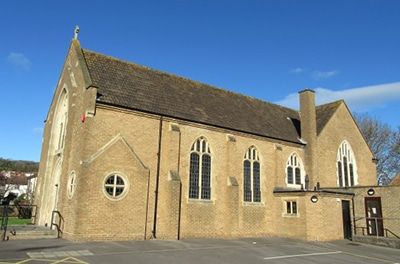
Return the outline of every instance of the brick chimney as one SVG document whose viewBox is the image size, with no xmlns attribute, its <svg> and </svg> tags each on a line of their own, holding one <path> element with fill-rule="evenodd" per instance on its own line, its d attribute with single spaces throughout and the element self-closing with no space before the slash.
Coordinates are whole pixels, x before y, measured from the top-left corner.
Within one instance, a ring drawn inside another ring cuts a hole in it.
<svg viewBox="0 0 400 264">
<path fill-rule="evenodd" d="M 315 97 L 315 91 L 308 89 L 299 92 L 300 96 L 300 112 L 301 134 L 302 139 L 306 141 L 304 167 L 307 174 L 309 178 L 309 185 L 311 189 L 318 183 L 317 164 L 316 158 L 317 156 L 317 129 L 316 120 Z"/>
</svg>

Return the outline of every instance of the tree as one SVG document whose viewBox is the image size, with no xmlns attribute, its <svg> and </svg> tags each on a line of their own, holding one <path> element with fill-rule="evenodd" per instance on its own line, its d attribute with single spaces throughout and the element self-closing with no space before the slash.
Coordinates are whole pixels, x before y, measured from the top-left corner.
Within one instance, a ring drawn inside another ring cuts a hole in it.
<svg viewBox="0 0 400 264">
<path fill-rule="evenodd" d="M 354 114 L 354 117 L 366 141 L 377 160 L 377 177 L 379 186 L 389 184 L 392 179 L 400 172 L 400 125 L 397 130 L 397 131 L 388 124 L 381 121 L 380 119 L 371 117 L 367 112 L 363 114 Z"/>
<path fill-rule="evenodd" d="M 8 171 L 29 172 L 37 172 L 39 167 L 39 163 L 37 162 L 30 161 L 16 160 L 5 159 L 0 157 L 0 171 L 5 170 L 3 171 Z"/>
</svg>

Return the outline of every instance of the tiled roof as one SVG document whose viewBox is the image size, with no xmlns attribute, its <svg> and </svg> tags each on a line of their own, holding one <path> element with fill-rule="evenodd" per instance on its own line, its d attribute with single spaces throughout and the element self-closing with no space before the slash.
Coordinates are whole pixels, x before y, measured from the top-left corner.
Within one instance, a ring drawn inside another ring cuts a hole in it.
<svg viewBox="0 0 400 264">
<path fill-rule="evenodd" d="M 343 100 L 339 100 L 334 102 L 322 105 L 316 107 L 317 127 L 317 135 L 319 135 L 320 134 L 322 130 L 339 107 L 343 102 Z"/>
<path fill-rule="evenodd" d="M 24 175 L 20 176 L 15 176 L 8 178 L 9 177 L 0 176 L 0 185 L 10 184 L 19 185 L 27 185 L 28 183 L 28 178 Z"/>
<path fill-rule="evenodd" d="M 295 110 L 270 103 L 191 80 L 171 74 L 159 71 L 87 50 L 82 50 L 91 77 L 92 85 L 97 87 L 100 97 L 97 103 L 102 103 L 164 116 L 218 127 L 282 140 L 299 143 L 299 112 Z"/>
<path fill-rule="evenodd" d="M 394 177 L 390 183 L 390 185 L 400 185 L 400 173 L 398 173 L 397 176 Z"/>
</svg>

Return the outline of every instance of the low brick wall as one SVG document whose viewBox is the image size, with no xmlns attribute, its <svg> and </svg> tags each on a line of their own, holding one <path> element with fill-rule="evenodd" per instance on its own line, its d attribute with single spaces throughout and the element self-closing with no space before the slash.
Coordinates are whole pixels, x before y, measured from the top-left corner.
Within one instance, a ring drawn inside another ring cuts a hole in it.
<svg viewBox="0 0 400 264">
<path fill-rule="evenodd" d="M 394 238 L 379 237 L 371 236 L 354 236 L 352 240 L 355 242 L 365 243 L 370 244 L 387 247 L 392 248 L 400 249 L 400 239 Z"/>
</svg>

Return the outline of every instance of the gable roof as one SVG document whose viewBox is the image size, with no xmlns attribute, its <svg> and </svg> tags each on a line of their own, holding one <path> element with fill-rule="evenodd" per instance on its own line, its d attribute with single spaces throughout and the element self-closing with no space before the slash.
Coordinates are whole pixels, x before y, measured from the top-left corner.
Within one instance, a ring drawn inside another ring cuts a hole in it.
<svg viewBox="0 0 400 264">
<path fill-rule="evenodd" d="M 398 173 L 392 180 L 389 185 L 400 185 L 400 173 Z"/>
<path fill-rule="evenodd" d="M 300 132 L 300 122 L 299 111 L 288 108 L 236 93 L 164 72 L 160 71 L 84 49 L 82 49 L 83 57 L 90 75 L 92 86 L 96 87 L 99 96 L 97 103 L 110 105 L 183 120 L 199 123 L 260 136 L 292 142 L 300 144 L 299 138 Z M 321 123 L 326 124 L 325 120 L 331 112 L 327 106 L 319 111 L 323 117 Z"/>
<path fill-rule="evenodd" d="M 319 135 L 322 131 L 325 126 L 336 111 L 343 102 L 343 100 L 339 100 L 334 102 L 322 105 L 316 107 L 317 129 L 317 135 Z"/>
</svg>

